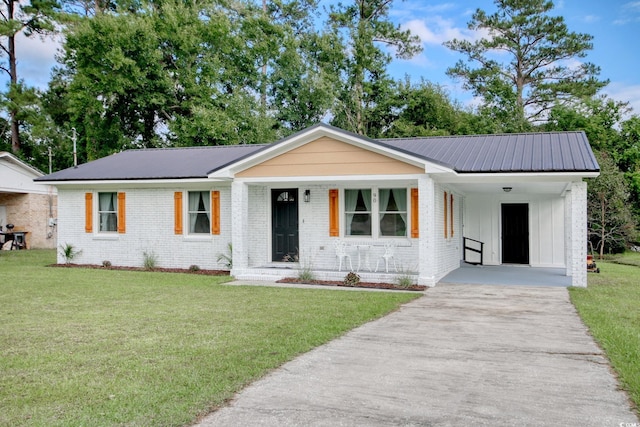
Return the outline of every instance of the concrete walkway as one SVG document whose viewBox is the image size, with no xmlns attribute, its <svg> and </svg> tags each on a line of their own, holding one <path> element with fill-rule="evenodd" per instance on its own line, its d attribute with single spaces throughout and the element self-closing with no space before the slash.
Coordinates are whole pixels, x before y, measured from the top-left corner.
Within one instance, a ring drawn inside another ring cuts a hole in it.
<svg viewBox="0 0 640 427">
<path fill-rule="evenodd" d="M 561 288 L 488 286 L 484 285 L 439 285 L 394 313 L 356 329 L 338 339 L 301 356 L 245 389 L 229 405 L 207 416 L 198 426 L 563 426 L 617 426 L 638 423 L 625 394 L 618 390 L 618 385 L 602 352 L 593 342 L 569 301 L 567 289 Z"/>
</svg>

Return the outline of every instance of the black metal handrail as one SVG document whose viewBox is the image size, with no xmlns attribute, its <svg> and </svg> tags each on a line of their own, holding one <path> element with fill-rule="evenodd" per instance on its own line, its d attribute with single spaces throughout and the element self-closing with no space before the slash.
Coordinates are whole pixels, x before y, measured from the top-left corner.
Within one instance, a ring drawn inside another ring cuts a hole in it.
<svg viewBox="0 0 640 427">
<path fill-rule="evenodd" d="M 463 256 L 463 261 L 469 264 L 478 265 L 483 265 L 483 250 L 484 242 L 479 241 L 474 239 L 463 237 L 463 249 L 464 247 Z M 467 250 L 480 254 L 480 262 L 470 261 L 467 260 Z M 467 246 L 467 241 L 471 241 L 480 244 L 480 249 L 475 248 L 473 247 Z"/>
</svg>

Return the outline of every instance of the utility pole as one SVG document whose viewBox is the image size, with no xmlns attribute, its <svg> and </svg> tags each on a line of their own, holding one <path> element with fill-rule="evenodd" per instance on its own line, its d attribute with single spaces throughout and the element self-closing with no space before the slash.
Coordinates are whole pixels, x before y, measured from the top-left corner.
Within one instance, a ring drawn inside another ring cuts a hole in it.
<svg viewBox="0 0 640 427">
<path fill-rule="evenodd" d="M 77 156 L 76 137 L 76 130 L 74 126 L 72 129 L 73 153 L 74 165 L 74 168 L 77 168 Z"/>
</svg>

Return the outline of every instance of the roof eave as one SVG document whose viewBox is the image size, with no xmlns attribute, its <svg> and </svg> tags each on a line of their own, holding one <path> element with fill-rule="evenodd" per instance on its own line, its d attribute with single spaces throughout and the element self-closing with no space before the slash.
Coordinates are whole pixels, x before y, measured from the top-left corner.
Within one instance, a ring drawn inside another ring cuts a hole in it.
<svg viewBox="0 0 640 427">
<path fill-rule="evenodd" d="M 452 170 L 435 162 L 424 159 L 406 151 L 398 149 L 370 138 L 340 129 L 326 124 L 320 123 L 269 145 L 258 151 L 250 154 L 241 159 L 230 163 L 225 166 L 211 172 L 208 178 L 234 179 L 236 173 L 249 168 L 255 165 L 285 153 L 290 150 L 322 137 L 328 137 L 385 155 L 398 160 L 427 170 L 429 164 L 433 173 L 452 172 Z"/>
<path fill-rule="evenodd" d="M 213 181 L 227 181 L 222 179 L 213 179 L 206 177 L 199 176 L 197 177 L 149 178 L 121 179 L 84 179 L 80 180 L 76 179 L 56 180 L 37 180 L 38 183 L 51 185 L 59 187 L 62 186 L 97 186 L 102 185 L 106 186 L 140 184 L 177 184 L 200 183 L 210 183 Z"/>
</svg>

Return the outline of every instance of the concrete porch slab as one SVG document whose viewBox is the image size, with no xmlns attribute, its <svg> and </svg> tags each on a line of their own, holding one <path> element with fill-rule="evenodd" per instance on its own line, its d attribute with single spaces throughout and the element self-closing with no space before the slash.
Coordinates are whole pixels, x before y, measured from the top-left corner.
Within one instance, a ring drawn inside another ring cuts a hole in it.
<svg viewBox="0 0 640 427">
<path fill-rule="evenodd" d="M 466 284 L 489 285 L 530 286 L 538 286 L 567 287 L 571 286 L 572 277 L 566 275 L 565 268 L 542 268 L 526 266 L 513 266 L 509 265 L 491 266 L 484 265 L 480 266 L 462 263 L 460 268 L 453 271 L 441 279 L 437 284 Z"/>
</svg>

